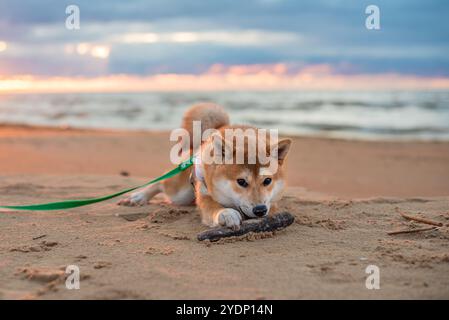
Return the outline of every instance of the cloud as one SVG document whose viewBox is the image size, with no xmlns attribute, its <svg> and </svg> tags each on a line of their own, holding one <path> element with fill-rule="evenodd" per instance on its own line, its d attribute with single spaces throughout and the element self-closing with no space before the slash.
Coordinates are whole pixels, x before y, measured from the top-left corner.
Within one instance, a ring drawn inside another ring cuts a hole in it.
<svg viewBox="0 0 449 320">
<path fill-rule="evenodd" d="M 82 77 L 73 77 L 69 78 L 59 77 L 39 78 L 31 76 L 0 78 L 0 93 L 20 93 L 89 92 L 129 92 L 152 91 L 209 91 L 230 90 L 234 91 L 245 90 L 373 90 L 410 90 L 449 89 L 449 77 L 423 77 L 395 74 L 385 74 L 371 75 L 367 74 L 349 75 L 335 74 L 331 66 L 325 65 L 312 65 L 304 66 L 297 72 L 291 73 L 286 66 L 281 64 L 275 65 L 241 66 L 214 66 L 205 73 L 196 75 L 188 74 L 160 74 L 144 77 L 125 75 L 116 75 L 90 78 Z"/>
<path fill-rule="evenodd" d="M 410 74 L 425 76 L 449 76 L 449 24 L 445 23 L 449 2 L 441 0 L 430 0 L 423 5 L 419 0 L 379 0 L 375 3 L 381 8 L 381 31 L 370 32 L 365 27 L 365 7 L 372 2 L 365 0 L 360 1 L 310 0 L 249 0 L 235 4 L 225 0 L 210 1 L 196 0 L 137 0 L 133 1 L 103 0 L 93 1 L 77 0 L 81 13 L 81 30 L 72 31 L 65 28 L 65 7 L 74 2 L 67 0 L 56 1 L 52 0 L 1 0 L 0 5 L 0 41 L 7 44 L 7 48 L 0 52 L 0 73 L 6 75 L 31 74 L 37 76 L 98 76 L 122 73 L 138 75 L 147 75 L 165 73 L 186 73 L 199 74 L 209 69 L 213 65 L 245 65 L 278 64 L 293 65 L 314 64 L 331 65 L 335 73 L 350 74 L 383 74 L 387 73 Z M 66 48 L 75 47 L 85 44 L 91 48 L 103 48 L 83 55 Z"/>
<path fill-rule="evenodd" d="M 279 32 L 274 32 L 259 30 L 236 30 L 232 31 L 222 30 L 215 30 L 211 31 L 196 31 L 164 32 L 156 32 L 138 33 L 134 32 L 115 35 L 109 38 L 109 41 L 114 43 L 137 44 L 166 43 L 212 43 L 230 46 L 268 46 L 282 44 L 300 44 L 301 40 L 301 36 L 293 33 Z"/>
</svg>

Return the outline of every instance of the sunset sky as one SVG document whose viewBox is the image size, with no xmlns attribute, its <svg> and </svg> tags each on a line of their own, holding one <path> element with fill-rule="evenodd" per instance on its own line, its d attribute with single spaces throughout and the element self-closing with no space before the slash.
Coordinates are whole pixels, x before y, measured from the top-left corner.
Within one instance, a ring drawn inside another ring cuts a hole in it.
<svg viewBox="0 0 449 320">
<path fill-rule="evenodd" d="M 193 0 L 186 1 L 168 0 L 122 1 L 0 0 L 0 92 L 105 91 L 159 90 L 286 89 L 306 89 L 449 88 L 449 2 L 442 0 L 421 1 L 415 0 L 377 1 L 309 0 L 301 1 L 283 0 L 215 1 Z M 370 3 L 380 7 L 381 30 L 368 30 L 365 26 L 365 9 Z M 66 7 L 71 4 L 79 5 L 81 15 L 81 29 L 69 30 L 65 27 Z"/>
</svg>

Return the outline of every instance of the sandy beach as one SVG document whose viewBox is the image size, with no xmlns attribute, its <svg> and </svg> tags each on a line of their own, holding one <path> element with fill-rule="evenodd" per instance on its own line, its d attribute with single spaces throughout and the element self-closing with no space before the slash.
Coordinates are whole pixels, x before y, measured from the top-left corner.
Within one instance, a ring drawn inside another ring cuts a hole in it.
<svg viewBox="0 0 449 320">
<path fill-rule="evenodd" d="M 449 142 L 377 142 L 311 138 L 293 138 L 294 142 L 287 164 L 288 190 L 280 204 L 281 210 L 290 212 L 297 218 L 293 225 L 282 231 L 271 234 L 255 235 L 213 243 L 203 243 L 196 240 L 197 233 L 204 230 L 195 207 L 176 207 L 166 204 L 161 196 L 145 207 L 129 208 L 117 206 L 114 200 L 68 211 L 46 212 L 0 212 L 0 299 L 208 299 L 277 299 L 336 298 L 340 299 L 449 298 Z M 60 129 L 11 126 L 0 126 L 0 205 L 35 203 L 103 195 L 145 182 L 171 168 L 169 157 L 170 144 L 167 132 L 131 132 Z M 403 219 L 397 210 L 439 222 L 444 226 L 428 231 L 388 236 L 389 231 L 425 227 L 429 225 Z M 81 273 L 81 290 L 67 290 L 64 284 L 66 265 L 78 265 Z M 380 290 L 368 290 L 365 286 L 367 265 L 377 265 L 380 270 Z"/>
</svg>

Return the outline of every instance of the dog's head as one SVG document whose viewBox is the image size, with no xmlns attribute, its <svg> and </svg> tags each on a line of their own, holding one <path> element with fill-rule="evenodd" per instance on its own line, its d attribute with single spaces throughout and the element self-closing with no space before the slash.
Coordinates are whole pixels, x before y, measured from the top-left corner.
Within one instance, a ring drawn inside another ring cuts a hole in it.
<svg viewBox="0 0 449 320">
<path fill-rule="evenodd" d="M 269 212 L 272 204 L 280 199 L 285 186 L 283 166 L 291 144 L 291 139 L 285 139 L 271 143 L 267 137 L 258 135 L 253 139 L 244 139 L 244 150 L 241 150 L 242 146 L 237 143 L 236 138 L 232 143 L 221 135 L 213 135 L 208 142 L 210 147 L 214 146 L 221 151 L 223 163 L 216 163 L 208 164 L 203 162 L 201 166 L 208 192 L 212 198 L 226 208 L 233 208 L 239 211 L 248 218 L 254 218 L 266 216 Z M 248 151 L 253 149 L 262 143 L 267 153 L 265 160 L 257 156 L 255 160 L 249 161 Z M 239 152 L 244 153 L 243 161 L 237 161 Z M 211 152 L 207 148 L 201 154 Z M 233 157 L 232 161 L 228 161 L 231 153 Z"/>
</svg>

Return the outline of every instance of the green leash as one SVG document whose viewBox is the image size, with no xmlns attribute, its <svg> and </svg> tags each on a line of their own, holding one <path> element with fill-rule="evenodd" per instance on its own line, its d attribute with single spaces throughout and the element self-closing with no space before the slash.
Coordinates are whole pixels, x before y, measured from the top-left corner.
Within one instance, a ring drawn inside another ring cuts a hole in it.
<svg viewBox="0 0 449 320">
<path fill-rule="evenodd" d="M 170 178 L 176 175 L 185 170 L 193 165 L 194 161 L 193 156 L 182 163 L 172 170 L 159 177 L 148 182 L 142 185 L 131 188 L 109 195 L 101 197 L 85 199 L 75 200 L 69 200 L 49 203 L 29 205 L 15 206 L 16 205 L 8 206 L 0 206 L 0 208 L 18 210 L 39 211 L 54 210 L 69 209 L 88 205 L 108 200 L 132 191 L 154 183 L 160 181 Z"/>
</svg>

